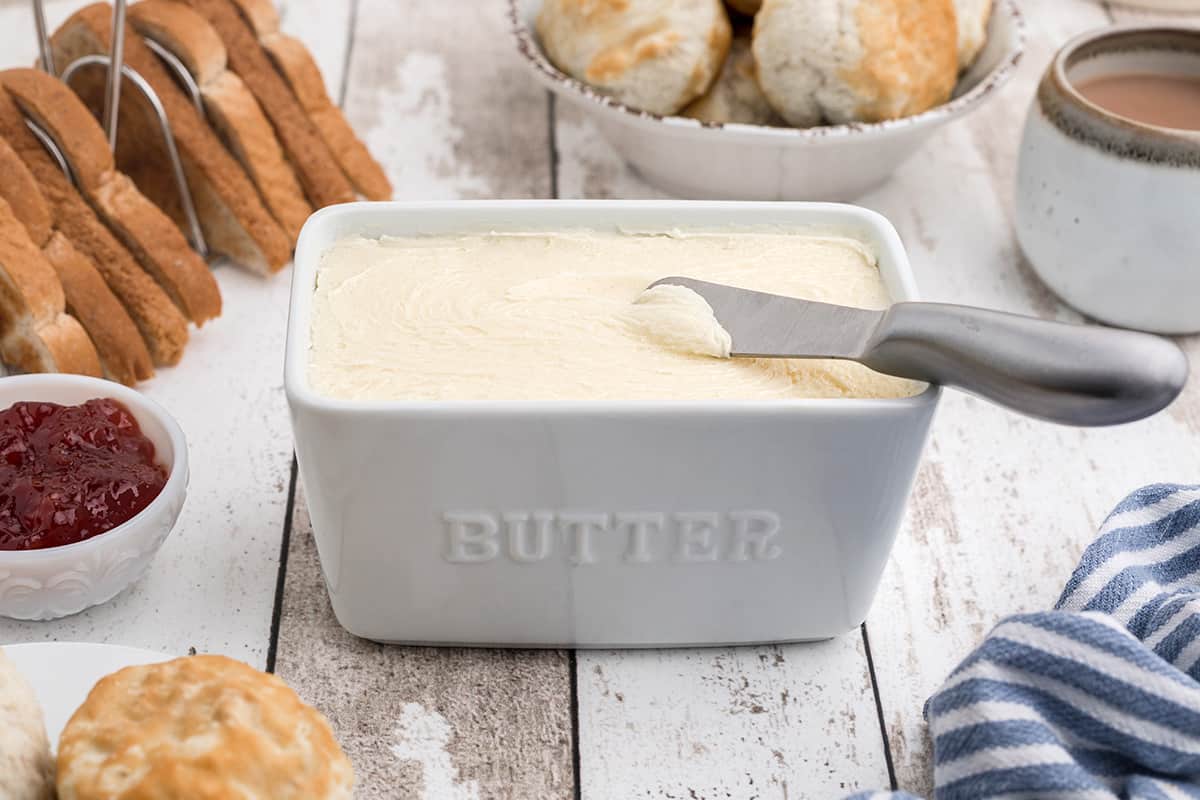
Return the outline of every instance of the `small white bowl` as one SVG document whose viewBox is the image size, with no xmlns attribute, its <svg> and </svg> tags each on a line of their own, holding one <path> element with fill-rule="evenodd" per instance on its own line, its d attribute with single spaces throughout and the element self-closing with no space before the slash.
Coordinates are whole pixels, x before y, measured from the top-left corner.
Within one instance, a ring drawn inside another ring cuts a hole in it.
<svg viewBox="0 0 1200 800">
<path fill-rule="evenodd" d="M 24 400 L 76 405 L 95 398 L 112 398 L 124 404 L 138 421 L 144 435 L 154 444 L 157 459 L 169 472 L 163 491 L 139 515 L 107 532 L 74 544 L 37 550 L 0 552 L 0 616 L 26 620 L 47 620 L 68 616 L 108 601 L 141 577 L 175 524 L 184 502 L 189 475 L 185 437 L 179 425 L 163 408 L 136 391 L 111 381 L 72 375 L 47 374 L 0 378 L 0 410 Z"/>
<path fill-rule="evenodd" d="M 536 79 L 559 96 L 581 108 L 592 117 L 610 143 L 647 181 L 678 197 L 694 199 L 775 200 L 848 200 L 859 196 L 881 184 L 941 126 L 972 111 L 995 94 L 1012 75 L 1023 52 L 1024 23 L 1012 0 L 998 0 L 990 21 L 988 43 L 973 66 L 963 76 L 950 102 L 918 115 L 881 123 L 828 126 L 805 129 L 726 123 L 704 123 L 685 117 L 665 117 L 629 107 L 562 72 L 545 57 L 532 28 L 541 0 L 508 0 L 511 26 L 518 51 Z"/>
</svg>

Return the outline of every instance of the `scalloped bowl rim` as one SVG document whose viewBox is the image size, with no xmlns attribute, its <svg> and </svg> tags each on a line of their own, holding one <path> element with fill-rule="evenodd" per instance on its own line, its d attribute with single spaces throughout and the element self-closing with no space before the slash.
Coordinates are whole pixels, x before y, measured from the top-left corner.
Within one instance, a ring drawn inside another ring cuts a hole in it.
<svg viewBox="0 0 1200 800">
<path fill-rule="evenodd" d="M 722 138 L 738 138 L 778 144 L 819 142 L 857 137 L 867 134 L 888 134 L 946 122 L 961 116 L 978 106 L 1012 77 L 1024 54 L 1027 24 L 1014 0 L 996 0 L 992 14 L 1006 14 L 1014 28 L 1013 36 L 997 65 L 980 79 L 977 84 L 965 93 L 929 110 L 912 116 L 872 123 L 853 123 L 805 128 L 764 126 L 741 123 L 704 122 L 687 117 L 661 115 L 631 107 L 562 72 L 549 60 L 521 15 L 520 0 L 507 0 L 510 28 L 518 52 L 540 82 L 551 90 L 585 102 L 603 113 L 614 112 L 628 118 L 629 122 L 664 125 L 677 131 Z"/>
<path fill-rule="evenodd" d="M 186 495 L 189 472 L 186 439 L 177 421 L 158 403 L 135 390 L 115 382 L 91 377 L 65 374 L 32 374 L 7 377 L 0 380 L 18 382 L 31 387 L 30 397 L 24 401 L 38 401 L 37 387 L 50 383 L 72 383 L 95 389 L 94 397 L 107 397 L 118 400 L 128 407 L 136 417 L 150 416 L 161 426 L 173 449 L 167 480 L 162 489 L 149 505 L 129 520 L 105 532 L 81 541 L 52 547 L 29 550 L 0 550 L 0 567 L 27 565 L 61 558 L 85 555 L 97 549 L 113 547 L 139 529 L 150 518 L 160 516 L 172 498 Z M 156 448 L 156 460 L 161 459 L 160 448 Z M 0 406 L 5 409 L 11 405 L 0 402 Z"/>
</svg>

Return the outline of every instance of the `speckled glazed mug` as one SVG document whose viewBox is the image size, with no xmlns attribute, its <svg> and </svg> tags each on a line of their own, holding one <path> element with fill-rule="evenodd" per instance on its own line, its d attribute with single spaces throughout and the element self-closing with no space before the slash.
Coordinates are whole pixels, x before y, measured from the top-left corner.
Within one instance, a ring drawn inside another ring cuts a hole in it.
<svg viewBox="0 0 1200 800">
<path fill-rule="evenodd" d="M 1200 332 L 1200 131 L 1157 127 L 1114 114 L 1086 100 L 1076 88 L 1082 82 L 1115 74 L 1148 73 L 1200 76 L 1200 28 L 1121 26 L 1088 33 L 1068 43 L 1057 55 L 1042 80 L 1026 124 L 1019 160 L 1016 201 L 1016 226 L 1019 242 L 1037 274 L 1066 302 L 1086 314 L 1110 324 L 1169 334 Z"/>
</svg>

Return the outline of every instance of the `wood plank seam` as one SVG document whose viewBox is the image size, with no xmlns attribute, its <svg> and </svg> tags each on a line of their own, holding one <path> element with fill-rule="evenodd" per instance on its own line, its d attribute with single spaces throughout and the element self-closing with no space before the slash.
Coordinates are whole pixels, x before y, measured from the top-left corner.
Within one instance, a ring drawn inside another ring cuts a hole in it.
<svg viewBox="0 0 1200 800">
<path fill-rule="evenodd" d="M 559 166 L 560 156 L 558 148 L 556 129 L 557 119 L 556 96 L 547 89 L 547 115 L 550 169 L 550 198 L 559 200 Z"/>
<path fill-rule="evenodd" d="M 575 648 L 568 651 L 570 721 L 571 729 L 572 768 L 574 779 L 573 796 L 575 800 L 582 800 L 581 760 L 579 718 L 578 667 Z"/>
<path fill-rule="evenodd" d="M 278 647 L 279 634 L 282 618 L 288 559 L 294 515 L 298 477 L 298 467 L 296 458 L 293 451 L 281 542 L 273 611 L 271 621 L 265 670 L 269 673 L 274 673 Z"/>
<path fill-rule="evenodd" d="M 884 756 L 890 787 L 894 791 L 899 788 L 890 741 L 888 736 L 886 720 L 884 716 L 882 701 L 869 639 L 868 627 L 865 621 L 860 627 L 864 648 L 867 667 L 877 712 L 880 733 L 882 740 Z"/>
<path fill-rule="evenodd" d="M 573 775 L 573 800 L 582 800 L 582 785 L 579 710 L 578 669 L 577 653 L 576 649 L 569 649 L 568 654 L 569 688 L 569 709 L 571 744 L 571 763 Z M 559 199 L 558 173 L 559 169 L 559 153 L 556 130 L 557 122 L 556 96 L 547 89 L 547 114 L 549 170 L 549 196 L 553 199 Z"/>
<path fill-rule="evenodd" d="M 383 799 L 522 797 L 567 800 L 575 796 L 569 650 L 521 651 L 384 646 L 353 637 L 339 625 L 330 604 L 308 512 L 303 479 L 298 479 L 276 668 L 278 674 L 329 717 L 357 772 L 356 797 Z M 504 57 L 510 49 L 501 4 L 397 3 L 381 0 L 332 5 L 319 0 L 289 0 L 288 30 L 314 50 L 331 91 L 357 130 L 388 166 L 399 198 L 546 197 L 553 184 L 548 173 L 547 110 L 544 90 L 520 79 L 519 67 Z M 338 26 L 353 26 L 351 52 L 342 48 L 348 32 Z M 396 565 L 397 580 L 403 580 L 404 565 Z M 498 68 L 505 79 L 492 82 Z"/>
<path fill-rule="evenodd" d="M 344 108 L 348 90 L 348 85 L 358 19 L 359 0 L 351 0 L 349 19 L 341 79 L 336 101 L 339 108 Z"/>
<path fill-rule="evenodd" d="M 298 463 L 293 450 L 290 469 L 290 479 L 286 503 L 273 609 L 269 637 L 265 670 L 274 674 L 276 662 L 286 583 L 287 565 L 297 495 L 298 473 Z M 343 107 L 347 91 L 349 69 L 357 21 L 358 0 L 352 0 L 343 61 L 343 71 L 339 87 L 337 102 L 339 107 Z M 280 6 L 281 19 L 287 12 L 287 5 L 284 1 Z"/>
</svg>

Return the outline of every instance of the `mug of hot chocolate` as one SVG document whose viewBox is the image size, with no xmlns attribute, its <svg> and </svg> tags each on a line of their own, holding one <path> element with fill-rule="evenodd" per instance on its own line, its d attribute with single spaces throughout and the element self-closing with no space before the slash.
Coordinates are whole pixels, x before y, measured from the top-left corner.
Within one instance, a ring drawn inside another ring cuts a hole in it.
<svg viewBox="0 0 1200 800">
<path fill-rule="evenodd" d="M 1079 311 L 1109 324 L 1169 334 L 1200 332 L 1200 29 L 1164 26 L 1113 27 L 1080 36 L 1061 49 L 1043 78 L 1027 120 L 1018 164 L 1016 226 L 1021 247 L 1036 272 L 1055 293 Z"/>
</svg>

